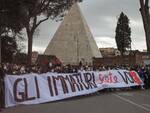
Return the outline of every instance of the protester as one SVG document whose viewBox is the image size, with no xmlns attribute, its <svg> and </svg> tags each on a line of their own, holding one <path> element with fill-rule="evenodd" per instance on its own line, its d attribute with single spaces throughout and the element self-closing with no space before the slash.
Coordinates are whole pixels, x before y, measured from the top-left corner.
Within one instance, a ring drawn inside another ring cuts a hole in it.
<svg viewBox="0 0 150 113">
<path fill-rule="evenodd" d="M 30 67 L 27 66 L 22 64 L 17 64 L 5 63 L 2 65 L 5 74 L 14 75 L 21 75 L 29 73 L 38 73 L 38 74 L 50 72 L 63 73 L 74 73 L 88 71 L 104 71 L 113 69 L 117 70 L 120 69 L 133 70 L 137 72 L 145 84 L 146 85 L 142 86 L 142 89 L 146 88 L 146 89 L 150 88 L 150 66 L 137 66 L 139 65 L 131 66 L 127 66 L 123 65 L 117 66 L 119 65 L 109 66 L 97 66 L 97 67 L 89 65 L 83 65 L 80 61 L 79 65 L 73 65 L 67 64 L 69 65 L 62 65 L 59 60 L 59 62 L 54 61 L 52 62 L 46 62 L 46 64 L 37 64 L 33 65 Z"/>
<path fill-rule="evenodd" d="M 149 89 L 150 87 L 150 66 L 122 66 L 124 65 L 116 66 L 118 65 L 112 66 L 98 66 L 84 65 L 80 63 L 79 65 L 73 65 L 67 64 L 69 65 L 63 65 L 59 63 L 61 62 L 55 63 L 57 62 L 49 62 L 51 63 L 42 64 L 44 65 L 37 64 L 30 66 L 30 67 L 24 64 L 19 64 L 7 63 L 3 63 L 1 68 L 1 65 L 0 68 L 0 103 L 0 112 L 1 110 L 1 109 L 4 105 L 4 76 L 5 74 L 14 75 L 18 75 L 20 76 L 29 73 L 36 73 L 40 74 L 49 72 L 62 73 L 75 73 L 89 71 L 99 71 L 114 70 L 125 69 L 130 71 L 132 70 L 136 71 L 139 75 L 141 79 L 144 83 L 146 85 L 142 86 L 142 89 Z M 119 88 L 119 90 L 126 90 L 135 89 L 139 89 L 139 85 L 138 87 L 134 86 L 135 87 L 125 88 Z M 117 89 L 109 88 L 105 90 L 108 91 L 114 91 Z"/>
</svg>

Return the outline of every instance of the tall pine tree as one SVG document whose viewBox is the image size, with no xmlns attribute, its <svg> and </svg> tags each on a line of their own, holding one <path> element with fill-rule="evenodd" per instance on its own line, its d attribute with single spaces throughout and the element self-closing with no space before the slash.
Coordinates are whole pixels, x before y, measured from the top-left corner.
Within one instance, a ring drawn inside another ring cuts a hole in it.
<svg viewBox="0 0 150 113">
<path fill-rule="evenodd" d="M 121 13 L 117 23 L 116 31 L 114 32 L 116 32 L 116 36 L 115 37 L 118 50 L 121 52 L 121 56 L 122 55 L 129 49 L 131 49 L 131 29 L 129 25 L 129 20 L 127 16 L 122 12 Z"/>
</svg>

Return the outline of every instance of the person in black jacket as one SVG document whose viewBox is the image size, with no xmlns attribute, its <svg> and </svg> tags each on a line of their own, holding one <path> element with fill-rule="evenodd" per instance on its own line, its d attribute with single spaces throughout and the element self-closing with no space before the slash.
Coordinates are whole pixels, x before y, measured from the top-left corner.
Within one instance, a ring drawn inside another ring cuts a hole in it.
<svg viewBox="0 0 150 113">
<path fill-rule="evenodd" d="M 146 88 L 149 89 L 150 89 L 150 67 L 148 67 L 147 72 L 146 84 Z"/>
</svg>

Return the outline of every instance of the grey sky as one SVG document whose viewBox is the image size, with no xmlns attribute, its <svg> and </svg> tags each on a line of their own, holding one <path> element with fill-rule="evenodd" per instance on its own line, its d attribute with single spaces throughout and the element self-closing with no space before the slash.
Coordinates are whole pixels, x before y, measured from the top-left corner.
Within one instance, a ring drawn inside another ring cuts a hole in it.
<svg viewBox="0 0 150 113">
<path fill-rule="evenodd" d="M 130 25 L 132 32 L 131 39 L 132 37 L 132 49 L 137 49 L 141 50 L 146 49 L 145 35 L 144 34 L 143 25 L 141 17 L 139 10 L 139 0 L 84 0 L 80 5 L 81 10 L 86 20 L 95 39 L 98 46 L 99 47 L 116 47 L 115 38 L 114 40 L 115 35 L 115 31 L 117 20 L 117 19 L 122 11 L 127 15 L 130 20 Z M 41 25 L 40 25 L 39 29 L 39 33 L 36 33 L 34 37 L 33 50 L 39 51 L 40 53 L 44 51 L 59 26 L 60 22 L 57 22 L 49 20 Z"/>
</svg>

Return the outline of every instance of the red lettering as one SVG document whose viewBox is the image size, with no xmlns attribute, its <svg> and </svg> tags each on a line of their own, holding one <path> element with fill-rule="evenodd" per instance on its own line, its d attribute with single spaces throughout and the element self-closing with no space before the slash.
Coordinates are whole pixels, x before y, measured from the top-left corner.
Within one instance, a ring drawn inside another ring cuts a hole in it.
<svg viewBox="0 0 150 113">
<path fill-rule="evenodd" d="M 106 83 L 118 83 L 118 81 L 117 76 L 113 76 L 111 72 L 107 75 L 105 73 L 104 75 L 100 74 L 99 77 L 99 84 Z"/>
</svg>

